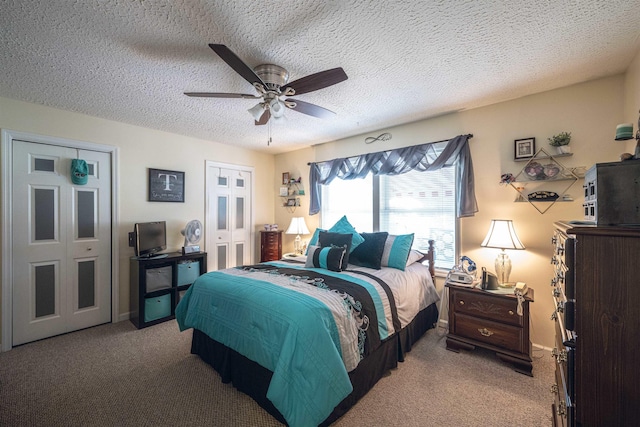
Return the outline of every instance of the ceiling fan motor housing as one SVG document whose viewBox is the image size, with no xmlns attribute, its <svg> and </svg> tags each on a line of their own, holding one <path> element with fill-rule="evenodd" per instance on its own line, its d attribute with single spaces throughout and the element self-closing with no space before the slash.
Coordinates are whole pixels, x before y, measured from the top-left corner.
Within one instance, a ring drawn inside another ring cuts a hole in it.
<svg viewBox="0 0 640 427">
<path fill-rule="evenodd" d="M 255 67 L 254 71 L 267 86 L 266 90 L 278 91 L 280 87 L 287 83 L 289 78 L 289 74 L 287 70 L 282 67 L 272 64 L 262 64 Z"/>
</svg>

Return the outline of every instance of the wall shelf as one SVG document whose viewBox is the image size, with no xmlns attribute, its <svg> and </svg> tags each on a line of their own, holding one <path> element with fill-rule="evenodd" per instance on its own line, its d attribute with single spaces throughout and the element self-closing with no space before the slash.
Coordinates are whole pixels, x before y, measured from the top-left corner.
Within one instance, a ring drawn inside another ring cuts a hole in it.
<svg viewBox="0 0 640 427">
<path fill-rule="evenodd" d="M 535 157 L 539 160 L 548 159 L 554 157 L 552 158 L 564 157 L 568 157 L 573 155 L 573 153 L 562 153 L 564 154 L 551 155 L 541 156 Z M 520 162 L 524 162 L 529 161 L 532 159 L 530 158 L 518 158 L 520 159 L 516 159 L 513 161 Z"/>
<path fill-rule="evenodd" d="M 300 196 L 306 195 L 301 182 L 301 180 L 291 180 L 288 184 L 283 184 L 280 188 L 280 196 L 279 196 L 282 200 L 282 206 L 286 208 L 289 212 L 294 213 L 297 207 L 301 207 L 300 200 Z M 286 190 L 286 195 L 283 194 Z"/>
<path fill-rule="evenodd" d="M 514 202 L 527 202 L 533 206 L 539 213 L 543 214 L 557 202 L 571 202 L 575 200 L 566 200 L 562 198 L 566 191 L 579 179 L 572 169 L 564 167 L 556 158 L 570 156 L 574 153 L 551 155 L 543 149 L 539 149 L 533 157 L 529 159 L 525 165 L 510 184 L 519 195 Z M 558 197 L 554 199 L 530 199 L 531 194 L 541 192 L 547 192 L 556 193 Z"/>
</svg>

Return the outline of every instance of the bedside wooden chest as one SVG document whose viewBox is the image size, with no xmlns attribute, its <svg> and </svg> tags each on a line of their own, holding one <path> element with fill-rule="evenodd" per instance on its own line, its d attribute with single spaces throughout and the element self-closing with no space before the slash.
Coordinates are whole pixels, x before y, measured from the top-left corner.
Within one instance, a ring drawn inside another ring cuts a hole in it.
<svg viewBox="0 0 640 427">
<path fill-rule="evenodd" d="M 512 294 L 501 294 L 488 292 L 475 288 L 471 288 L 447 284 L 449 292 L 449 332 L 447 336 L 447 349 L 456 352 L 461 349 L 472 350 L 477 346 L 494 351 L 503 361 L 513 364 L 516 371 L 527 375 L 532 376 L 532 365 L 529 320 L 529 303 L 533 301 L 533 290 L 529 289 L 522 304 L 522 316 L 517 314 L 517 298 Z"/>
<path fill-rule="evenodd" d="M 283 231 L 261 231 L 261 255 L 260 262 L 264 262 L 278 260 L 282 258 L 282 235 Z"/>
</svg>

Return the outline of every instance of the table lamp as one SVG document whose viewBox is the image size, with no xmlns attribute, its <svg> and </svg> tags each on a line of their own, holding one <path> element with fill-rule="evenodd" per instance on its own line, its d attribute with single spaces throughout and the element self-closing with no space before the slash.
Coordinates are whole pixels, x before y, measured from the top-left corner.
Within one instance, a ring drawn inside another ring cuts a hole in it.
<svg viewBox="0 0 640 427">
<path fill-rule="evenodd" d="M 296 254 L 302 254 L 301 235 L 311 234 L 307 227 L 303 217 L 293 217 L 290 224 L 288 228 L 285 232 L 285 234 L 295 234 L 296 236 L 294 243 L 294 249 Z"/>
<path fill-rule="evenodd" d="M 495 269 L 500 285 L 504 286 L 508 286 L 508 281 L 512 266 L 511 261 L 505 251 L 505 249 L 514 249 L 521 250 L 526 248 L 520 241 L 515 231 L 512 220 L 494 220 L 491 221 L 490 229 L 481 245 L 483 247 L 495 248 L 502 249 L 495 261 Z"/>
</svg>

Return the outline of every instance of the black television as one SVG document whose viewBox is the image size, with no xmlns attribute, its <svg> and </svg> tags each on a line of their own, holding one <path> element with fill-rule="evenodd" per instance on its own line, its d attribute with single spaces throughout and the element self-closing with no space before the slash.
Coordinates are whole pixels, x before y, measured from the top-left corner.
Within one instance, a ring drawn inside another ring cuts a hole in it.
<svg viewBox="0 0 640 427">
<path fill-rule="evenodd" d="M 135 253 L 136 256 L 141 258 L 152 257 L 159 252 L 166 249 L 166 221 L 157 221 L 153 222 L 137 223 L 134 225 Z"/>
</svg>

